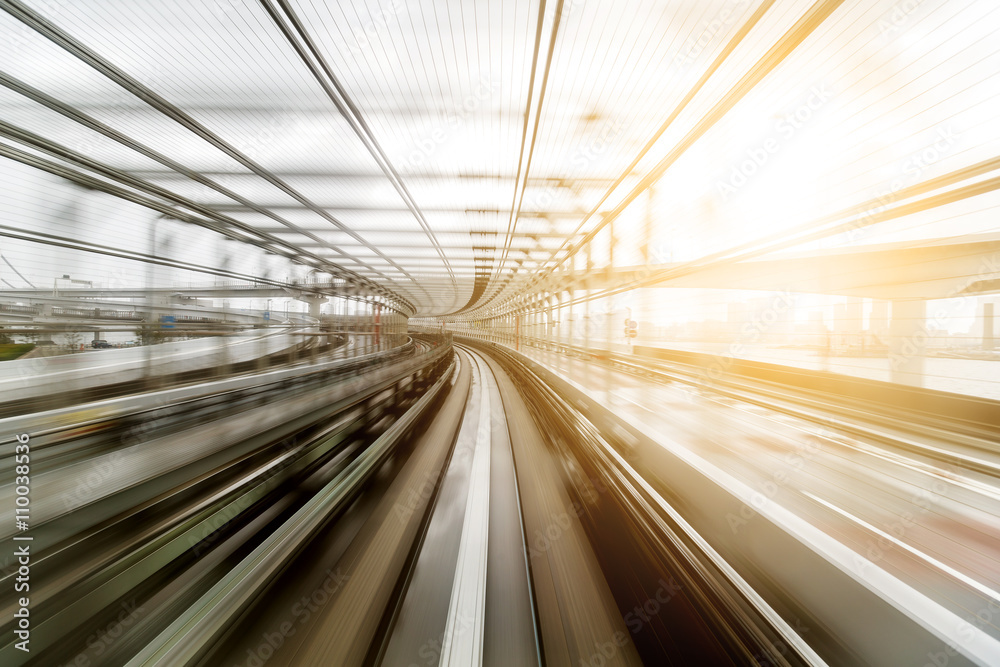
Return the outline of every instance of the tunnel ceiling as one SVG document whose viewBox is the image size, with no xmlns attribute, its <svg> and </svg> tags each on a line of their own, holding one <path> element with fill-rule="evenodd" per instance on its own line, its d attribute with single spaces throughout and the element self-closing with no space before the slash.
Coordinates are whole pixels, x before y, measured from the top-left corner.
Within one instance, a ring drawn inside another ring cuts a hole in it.
<svg viewBox="0 0 1000 667">
<path fill-rule="evenodd" d="M 614 217 L 699 137 L 699 127 L 725 117 L 760 82 L 779 75 L 798 82 L 802 89 L 773 105 L 793 109 L 821 52 L 843 59 L 865 48 L 892 3 L 679 1 L 385 0 L 322 3 L 301 0 L 136 2 L 131 0 L 3 1 L 0 28 L 5 34 L 0 98 L 4 155 L 88 183 L 166 204 L 183 215 L 338 275 L 380 286 L 428 315 L 477 314 L 524 291 L 610 216 Z M 850 47 L 830 51 L 831 39 Z"/>
</svg>

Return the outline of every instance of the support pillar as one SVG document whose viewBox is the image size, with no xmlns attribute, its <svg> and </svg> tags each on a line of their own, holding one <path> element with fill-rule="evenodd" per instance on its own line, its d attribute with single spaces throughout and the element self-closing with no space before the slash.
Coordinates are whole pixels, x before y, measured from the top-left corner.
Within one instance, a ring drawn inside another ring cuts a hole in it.
<svg viewBox="0 0 1000 667">
<path fill-rule="evenodd" d="M 574 302 L 576 287 L 576 279 L 577 275 L 576 270 L 577 260 L 580 255 L 575 255 L 569 259 L 570 264 L 569 266 L 570 276 L 568 286 L 568 298 L 569 302 L 568 309 L 568 323 L 566 335 L 566 345 L 568 346 L 573 344 L 575 333 L 575 323 Z"/>
<path fill-rule="evenodd" d="M 857 347 L 861 345 L 863 341 L 863 301 L 861 297 L 848 297 L 846 310 L 847 322 L 847 344 L 849 348 Z"/>
<path fill-rule="evenodd" d="M 605 298 L 604 313 L 605 320 L 604 324 L 605 346 L 607 351 L 605 363 L 605 379 L 604 386 L 607 405 L 612 405 L 616 395 L 611 391 L 614 380 L 611 361 L 613 353 L 613 328 L 616 320 L 613 308 L 615 297 Z M 613 277 L 615 264 L 614 253 L 616 241 L 614 233 L 614 219 L 608 225 L 609 240 L 608 241 L 609 255 L 606 275 L 609 286 Z"/>
<path fill-rule="evenodd" d="M 884 345 L 888 346 L 889 322 L 890 322 L 889 311 L 890 302 L 883 300 L 873 300 L 871 312 L 869 318 L 869 327 L 868 332 L 872 345 L 876 347 L 880 347 Z"/>
<path fill-rule="evenodd" d="M 916 386 L 923 386 L 926 348 L 928 334 L 925 321 L 926 315 L 926 302 L 922 300 L 894 300 L 892 304 L 889 347 L 889 361 L 892 382 Z"/>
<path fill-rule="evenodd" d="M 983 335 L 982 346 L 984 350 L 991 350 L 995 349 L 994 327 L 994 303 L 983 303 Z"/>
<path fill-rule="evenodd" d="M 642 229 L 641 251 L 644 270 L 651 272 L 653 264 L 662 262 L 662 258 L 655 256 L 652 248 L 653 234 L 653 214 L 655 198 L 655 186 L 651 186 L 647 192 Z M 653 315 L 654 305 L 652 301 L 652 287 L 639 287 L 639 305 L 631 317 L 639 323 L 647 320 L 652 328 L 654 319 Z M 655 340 L 651 331 L 643 331 L 641 323 L 637 330 L 641 336 L 647 336 L 651 344 Z M 629 337 L 629 351 L 634 351 L 633 340 Z"/>
<path fill-rule="evenodd" d="M 589 352 L 591 345 L 591 302 L 590 298 L 591 294 L 590 283 L 591 273 L 593 268 L 592 255 L 592 244 L 588 243 L 586 247 L 585 286 L 584 317 L 583 346 Z"/>
<path fill-rule="evenodd" d="M 327 298 L 319 295 L 307 294 L 303 294 L 295 299 L 307 303 L 309 316 L 316 319 L 320 319 L 322 305 L 328 302 Z"/>
<path fill-rule="evenodd" d="M 559 292 L 556 296 L 556 321 L 553 332 L 554 338 L 554 342 L 557 346 L 562 340 L 564 328 L 565 329 L 563 308 L 562 303 L 562 292 Z"/>
</svg>

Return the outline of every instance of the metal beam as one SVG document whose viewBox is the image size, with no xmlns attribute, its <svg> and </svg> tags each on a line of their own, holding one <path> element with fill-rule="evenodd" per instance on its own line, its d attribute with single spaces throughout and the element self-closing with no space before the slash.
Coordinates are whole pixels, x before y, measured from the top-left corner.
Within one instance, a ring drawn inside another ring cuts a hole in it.
<svg viewBox="0 0 1000 667">
<path fill-rule="evenodd" d="M 325 204 L 316 206 L 325 211 L 354 212 L 376 212 L 409 213 L 409 209 L 397 206 L 373 205 Z M 510 215 L 510 209 L 490 208 L 443 207 L 425 206 L 421 210 L 434 212 L 453 213 L 481 213 Z M 542 212 L 522 212 L 519 217 L 523 219 L 552 217 L 575 218 L 585 215 L 584 211 L 546 211 Z M 220 212 L 252 212 L 250 208 L 242 205 L 230 204 L 215 204 L 202 202 L 201 205 Z M 274 204 L 261 203 L 260 206 L 272 210 L 312 210 L 309 206 L 288 203 Z"/>
<path fill-rule="evenodd" d="M 411 235 L 424 236 L 423 231 L 414 229 L 395 229 L 384 227 L 374 227 L 357 225 L 352 227 L 358 234 L 388 234 L 394 236 Z M 563 239 L 575 237 L 582 237 L 583 233 L 570 234 L 570 233 L 518 231 L 511 235 L 515 238 L 542 239 Z M 457 230 L 455 231 L 439 231 L 437 235 L 444 237 L 461 235 L 464 239 L 470 236 L 496 236 L 500 232 L 470 232 L 466 230 Z M 278 236 L 295 233 L 283 227 L 273 227 L 253 226 L 255 230 L 265 233 L 270 233 Z M 338 231 L 327 226 L 323 227 L 299 227 L 305 231 L 317 233 L 329 233 Z M 414 247 L 412 243 L 406 247 Z"/>
<path fill-rule="evenodd" d="M 275 169 L 271 172 L 282 178 L 317 178 L 381 180 L 386 178 L 384 174 L 376 172 L 360 172 L 317 170 L 286 170 Z M 406 173 L 407 179 L 418 180 L 473 180 L 513 181 L 515 176 L 508 174 L 478 174 L 462 173 L 452 174 L 440 172 Z M 614 178 L 573 178 L 549 176 L 528 177 L 528 182 L 539 184 L 549 184 L 566 187 L 570 184 L 584 184 L 598 187 L 614 182 Z M 136 176 L 161 180 L 182 180 L 189 177 L 184 174 L 175 171 L 150 169 L 142 170 L 132 170 L 122 169 Z M 199 174 L 209 177 L 239 177 L 256 178 L 254 174 L 242 171 L 198 170 Z"/>
<path fill-rule="evenodd" d="M 2 5 L 5 11 L 90 67 L 188 130 L 303 205 L 308 207 L 349 234 L 354 235 L 352 231 L 326 211 L 321 209 L 303 195 L 276 176 L 250 157 L 236 148 L 193 117 L 106 59 L 38 12 L 15 0 L 5 0 Z M 376 247 L 372 250 L 381 255 Z"/>
</svg>

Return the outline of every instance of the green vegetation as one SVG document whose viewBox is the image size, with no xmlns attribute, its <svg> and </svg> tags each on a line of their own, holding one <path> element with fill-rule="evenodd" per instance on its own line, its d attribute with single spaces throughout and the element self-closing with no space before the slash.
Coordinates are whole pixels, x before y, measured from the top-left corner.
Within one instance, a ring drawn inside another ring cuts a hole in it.
<svg viewBox="0 0 1000 667">
<path fill-rule="evenodd" d="M 11 343 L 0 343 L 0 361 L 3 361 L 16 359 L 34 349 L 35 345 L 30 343 L 19 344 Z"/>
<path fill-rule="evenodd" d="M 160 324 L 155 322 L 144 322 L 134 331 L 140 345 L 152 345 L 164 342 L 165 336 Z"/>
</svg>

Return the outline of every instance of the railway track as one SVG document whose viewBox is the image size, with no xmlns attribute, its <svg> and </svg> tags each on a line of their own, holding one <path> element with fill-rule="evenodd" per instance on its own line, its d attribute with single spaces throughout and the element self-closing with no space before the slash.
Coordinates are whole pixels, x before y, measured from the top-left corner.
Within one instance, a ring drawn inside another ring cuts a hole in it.
<svg viewBox="0 0 1000 667">
<path fill-rule="evenodd" d="M 158 396 L 135 396 L 117 400 L 97 411 L 82 411 L 92 419 L 60 426 L 57 417 L 68 418 L 73 409 L 11 419 L 13 432 L 31 432 L 37 445 L 33 470 L 32 540 L 32 654 L 14 651 L 12 623 L 5 624 L 0 659 L 5 664 L 55 664 L 80 660 L 117 664 L 167 625 L 185 605 L 204 592 L 313 497 L 305 491 L 364 457 L 369 442 L 394 441 L 420 411 L 424 386 L 441 372 L 446 350 L 419 340 L 387 355 L 370 355 L 294 373 L 288 370 L 212 383 L 211 389 L 190 387 L 169 390 Z M 94 649 L 94 627 L 117 627 L 122 605 L 143 608 L 143 617 L 116 646 Z M 156 425 L 142 437 L 132 438 L 134 425 L 145 419 Z M 16 567 L 6 566 L 2 576 L 12 592 Z M 348 500 L 360 484 L 351 484 L 342 500 Z M 5 595 L 0 604 L 10 608 L 16 602 Z"/>
<path fill-rule="evenodd" d="M 104 493 L 39 524 L 35 568 L 33 653 L 14 653 L 12 627 L 4 630 L 3 664 L 177 665 L 182 664 L 498 665 L 658 665 L 709 655 L 716 665 L 765 658 L 773 664 L 817 664 L 821 662 L 658 495 L 643 483 L 593 426 L 520 363 L 498 351 L 416 340 L 410 354 L 391 358 L 384 370 L 361 357 L 343 373 L 296 385 L 274 370 L 275 391 L 305 398 L 341 386 L 343 398 L 275 430 L 265 430 L 181 467 L 148 467 L 146 481 Z M 128 422 L 120 416 L 39 432 L 39 471 L 54 474 L 122 449 L 113 443 Z M 163 438 L 186 436 L 223 406 L 237 415 L 274 408 L 275 394 L 235 386 L 218 396 L 185 396 L 149 414 Z"/>
</svg>

